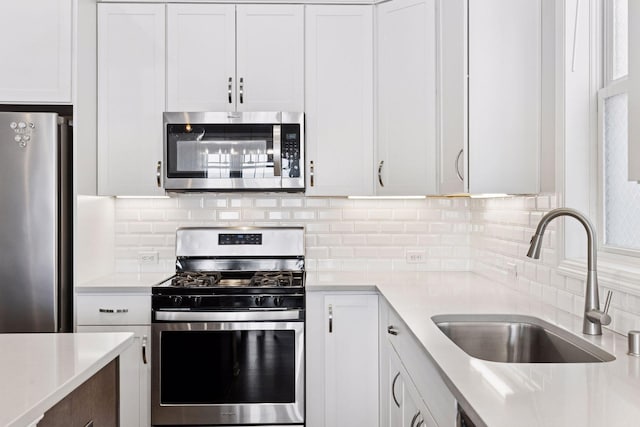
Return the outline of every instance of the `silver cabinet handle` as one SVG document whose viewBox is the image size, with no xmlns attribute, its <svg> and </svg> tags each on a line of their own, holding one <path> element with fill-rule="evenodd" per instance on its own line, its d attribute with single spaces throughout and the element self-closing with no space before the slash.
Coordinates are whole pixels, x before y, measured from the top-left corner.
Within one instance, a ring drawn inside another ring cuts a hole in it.
<svg viewBox="0 0 640 427">
<path fill-rule="evenodd" d="M 143 364 L 148 364 L 147 357 L 147 345 L 148 339 L 146 335 L 145 334 L 142 338 L 142 356 Z"/>
<path fill-rule="evenodd" d="M 233 78 L 231 77 L 229 77 L 228 82 L 228 103 L 231 104 L 232 104 L 232 94 L 233 82 Z"/>
<path fill-rule="evenodd" d="M 380 161 L 378 169 L 378 180 L 381 187 L 384 187 L 384 184 L 382 178 L 382 170 L 384 163 L 383 159 L 382 161 Z"/>
<path fill-rule="evenodd" d="M 455 163 L 455 167 L 456 173 L 460 181 L 464 182 L 464 178 L 460 171 L 459 165 L 459 161 L 464 151 L 464 149 L 461 149 L 456 158 Z"/>
<path fill-rule="evenodd" d="M 410 427 L 415 427 L 416 422 L 419 416 L 420 416 L 420 412 L 418 411 L 413 417 L 411 422 Z"/>
<path fill-rule="evenodd" d="M 400 372 L 398 372 L 395 376 L 392 382 L 391 388 L 392 396 L 394 402 L 399 409 L 401 406 L 396 397 L 395 392 L 395 386 L 397 381 L 400 376 Z"/>
<path fill-rule="evenodd" d="M 388 334 L 396 336 L 398 335 L 398 331 L 394 326 L 390 325 L 387 329 Z"/>
<path fill-rule="evenodd" d="M 157 164 L 156 177 L 157 181 L 157 185 L 160 189 L 161 187 L 161 180 L 162 162 L 158 160 Z"/>
<path fill-rule="evenodd" d="M 310 175 L 309 173 L 310 179 L 310 186 L 313 187 L 314 187 L 315 183 L 314 176 L 314 161 L 310 161 Z"/>
<path fill-rule="evenodd" d="M 114 313 L 119 314 L 124 313 L 128 313 L 129 310 L 125 308 L 123 309 L 113 309 L 99 308 L 99 312 L 102 313 Z"/>
<path fill-rule="evenodd" d="M 240 77 L 239 83 L 239 91 L 240 103 L 242 104 L 244 101 L 243 95 L 244 93 L 244 78 L 242 77 Z"/>
<path fill-rule="evenodd" d="M 328 307 L 329 326 L 329 333 L 332 333 L 333 331 L 333 309 L 331 303 Z"/>
<path fill-rule="evenodd" d="M 84 427 L 93 427 L 94 425 L 94 421 L 92 420 L 88 422 Z"/>
</svg>

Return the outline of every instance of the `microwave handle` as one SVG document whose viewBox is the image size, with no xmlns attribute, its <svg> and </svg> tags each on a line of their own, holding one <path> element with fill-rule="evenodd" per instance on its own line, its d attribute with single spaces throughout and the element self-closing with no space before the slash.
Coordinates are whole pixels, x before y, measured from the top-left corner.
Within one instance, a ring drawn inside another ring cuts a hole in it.
<svg viewBox="0 0 640 427">
<path fill-rule="evenodd" d="M 273 150 L 274 176 L 281 176 L 282 167 L 281 160 L 281 125 L 273 125 Z"/>
</svg>

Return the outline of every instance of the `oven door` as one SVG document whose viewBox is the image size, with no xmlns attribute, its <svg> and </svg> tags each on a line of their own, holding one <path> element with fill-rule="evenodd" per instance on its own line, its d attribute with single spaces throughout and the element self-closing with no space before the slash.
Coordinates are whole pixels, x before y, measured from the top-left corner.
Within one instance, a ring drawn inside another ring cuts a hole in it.
<svg viewBox="0 0 640 427">
<path fill-rule="evenodd" d="M 189 313 L 174 313 L 173 318 L 179 319 L 181 314 L 189 315 L 189 321 L 154 322 L 152 326 L 152 425 L 173 425 L 302 424 L 304 420 L 304 323 L 300 321 L 233 321 L 233 316 L 246 317 L 246 313 Z M 199 315 L 208 316 L 214 315 L 225 320 L 203 322 L 192 320 Z"/>
</svg>

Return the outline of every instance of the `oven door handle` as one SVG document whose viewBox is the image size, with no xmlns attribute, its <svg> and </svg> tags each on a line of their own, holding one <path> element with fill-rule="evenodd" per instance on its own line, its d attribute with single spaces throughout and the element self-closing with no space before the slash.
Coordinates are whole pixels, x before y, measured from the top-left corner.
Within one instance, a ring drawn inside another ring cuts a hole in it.
<svg viewBox="0 0 640 427">
<path fill-rule="evenodd" d="M 268 321 L 291 320 L 300 320 L 300 310 L 278 310 L 274 311 L 254 311 L 220 312 L 181 311 L 155 311 L 155 321 L 171 321 L 178 322 L 182 321 L 195 322 L 222 322 L 245 321 Z"/>
</svg>

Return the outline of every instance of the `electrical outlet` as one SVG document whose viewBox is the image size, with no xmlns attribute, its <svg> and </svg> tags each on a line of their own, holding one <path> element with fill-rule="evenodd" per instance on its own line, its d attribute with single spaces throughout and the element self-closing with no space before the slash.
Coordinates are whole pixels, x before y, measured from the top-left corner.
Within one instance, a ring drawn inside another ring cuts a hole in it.
<svg viewBox="0 0 640 427">
<path fill-rule="evenodd" d="M 406 253 L 406 262 L 409 263 L 422 263 L 426 262 L 426 251 L 422 250 L 408 250 Z"/>
<path fill-rule="evenodd" d="M 138 260 L 140 264 L 157 264 L 159 261 L 159 256 L 158 252 L 154 251 L 140 251 L 142 252 L 138 252 Z"/>
</svg>

